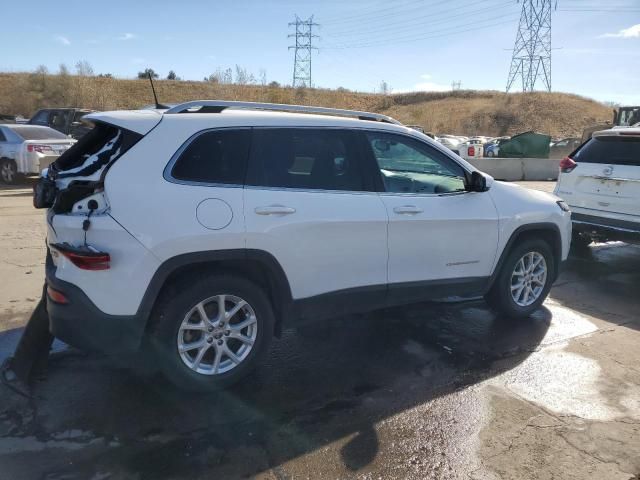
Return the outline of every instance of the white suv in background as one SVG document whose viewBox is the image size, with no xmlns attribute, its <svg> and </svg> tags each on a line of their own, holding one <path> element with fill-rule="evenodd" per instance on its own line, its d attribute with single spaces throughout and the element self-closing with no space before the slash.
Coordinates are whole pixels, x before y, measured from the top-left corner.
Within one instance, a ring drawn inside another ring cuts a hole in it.
<svg viewBox="0 0 640 480">
<path fill-rule="evenodd" d="M 560 172 L 555 193 L 566 201 L 572 210 L 573 230 L 573 241 L 576 247 L 584 247 L 593 241 L 620 240 L 640 244 L 640 127 L 618 127 L 594 133 L 591 139 L 582 145 L 560 163 Z"/>
<path fill-rule="evenodd" d="M 143 339 L 157 355 L 166 375 L 178 385 L 201 390 L 218 388 L 238 380 L 258 363 L 273 335 L 298 322 L 444 297 L 483 295 L 502 315 L 526 317 L 541 305 L 558 274 L 559 264 L 567 257 L 571 235 L 570 213 L 564 202 L 552 195 L 494 181 L 432 139 L 384 115 L 313 107 L 200 100 L 160 110 L 93 113 L 87 116 L 96 126 L 46 171 L 34 190 L 34 205 L 48 208 L 47 304 L 52 334 L 81 348 L 111 352 L 138 349 Z"/>
</svg>

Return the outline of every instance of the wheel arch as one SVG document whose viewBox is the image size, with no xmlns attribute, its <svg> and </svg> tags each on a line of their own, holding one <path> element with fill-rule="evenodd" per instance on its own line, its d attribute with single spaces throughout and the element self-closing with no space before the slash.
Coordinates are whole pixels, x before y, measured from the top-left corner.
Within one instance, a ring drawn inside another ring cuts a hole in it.
<svg viewBox="0 0 640 480">
<path fill-rule="evenodd" d="M 534 223 L 521 226 L 514 230 L 505 245 L 488 283 L 488 289 L 490 289 L 498 276 L 507 257 L 514 246 L 527 239 L 542 239 L 550 245 L 554 258 L 553 282 L 558 278 L 560 262 L 562 257 L 562 239 L 560 230 L 557 224 L 550 222 L 543 223 Z"/>
<path fill-rule="evenodd" d="M 263 288 L 271 303 L 276 318 L 275 331 L 276 336 L 280 335 L 283 325 L 290 321 L 292 314 L 292 296 L 290 286 L 285 273 L 278 261 L 270 253 L 261 250 L 245 249 L 234 249 L 230 250 L 192 252 L 175 256 L 162 263 L 152 278 L 143 297 L 137 315 L 144 319 L 146 332 L 153 328 L 152 312 L 161 294 L 173 284 L 183 278 L 190 276 L 206 274 L 218 271 L 238 274 L 251 280 Z"/>
</svg>

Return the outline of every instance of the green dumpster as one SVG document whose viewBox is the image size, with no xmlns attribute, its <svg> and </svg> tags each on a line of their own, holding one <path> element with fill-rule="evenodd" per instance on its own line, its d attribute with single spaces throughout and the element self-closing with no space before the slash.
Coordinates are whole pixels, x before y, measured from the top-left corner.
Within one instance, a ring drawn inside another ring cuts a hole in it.
<svg viewBox="0 0 640 480">
<path fill-rule="evenodd" d="M 548 158 L 550 149 L 551 136 L 530 131 L 513 136 L 511 139 L 500 142 L 499 149 L 499 157 L 522 158 Z"/>
</svg>

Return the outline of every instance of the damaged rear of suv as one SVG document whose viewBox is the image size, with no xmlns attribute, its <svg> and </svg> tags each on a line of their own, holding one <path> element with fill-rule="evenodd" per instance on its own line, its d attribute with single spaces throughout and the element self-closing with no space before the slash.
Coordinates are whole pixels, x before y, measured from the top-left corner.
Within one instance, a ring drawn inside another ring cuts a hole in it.
<svg viewBox="0 0 640 480">
<path fill-rule="evenodd" d="M 91 115 L 96 126 L 47 168 L 34 186 L 33 200 L 35 208 L 48 208 L 46 219 L 48 227 L 47 239 L 48 247 L 46 266 L 51 331 L 54 335 L 81 348 L 105 350 L 131 350 L 138 347 L 144 324 L 135 320 L 136 315 L 120 315 L 126 308 L 127 291 L 136 289 L 136 272 L 143 268 L 150 270 L 157 268 L 158 262 L 112 215 L 105 186 L 105 178 L 112 165 L 127 154 L 161 119 L 160 113 L 149 111 L 128 118 L 127 112 Z M 117 282 L 103 280 L 115 276 L 123 281 Z M 87 325 L 85 329 L 76 328 L 79 322 Z"/>
</svg>

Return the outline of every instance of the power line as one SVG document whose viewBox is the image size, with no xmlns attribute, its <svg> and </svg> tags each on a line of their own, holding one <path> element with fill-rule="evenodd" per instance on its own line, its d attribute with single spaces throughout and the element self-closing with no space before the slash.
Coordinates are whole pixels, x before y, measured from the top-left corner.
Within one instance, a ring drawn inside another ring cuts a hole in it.
<svg viewBox="0 0 640 480">
<path fill-rule="evenodd" d="M 538 79 L 541 78 L 547 90 L 551 92 L 551 20 L 552 0 L 523 0 L 522 10 L 512 56 L 506 91 L 510 90 L 517 77 L 521 77 L 523 91 L 533 91 Z"/>
<path fill-rule="evenodd" d="M 450 35 L 457 35 L 465 32 L 479 30 L 513 22 L 513 20 L 517 18 L 517 14 L 508 13 L 503 15 L 495 16 L 491 19 L 480 21 L 476 20 L 461 24 L 452 25 L 439 30 L 432 31 L 426 34 L 413 34 L 405 36 L 392 35 L 387 37 L 377 38 L 371 42 L 353 43 L 343 43 L 321 47 L 324 50 L 331 50 L 357 48 L 366 48 L 384 45 L 384 46 L 442 37 Z M 507 17 L 510 19 L 505 21 L 495 22 L 496 19 Z M 471 28 L 461 28 L 459 27 L 471 26 Z"/>
<path fill-rule="evenodd" d="M 404 34 L 408 28 L 418 27 L 423 28 L 426 26 L 435 25 L 439 23 L 447 23 L 452 21 L 451 14 L 458 9 L 447 9 L 442 11 L 430 12 L 428 15 L 414 16 L 409 20 L 399 20 L 391 22 L 386 21 L 383 26 L 378 26 L 372 25 L 370 26 L 364 25 L 365 28 L 357 28 L 332 32 L 328 36 L 332 38 L 339 37 L 359 35 L 372 33 L 377 34 L 381 32 L 392 30 L 401 30 Z M 512 5 L 512 0 L 498 4 L 484 7 L 474 10 L 465 10 L 465 17 L 469 18 L 470 15 L 477 14 L 481 15 L 486 13 L 495 14 L 495 9 L 503 7 L 508 5 Z M 481 3 L 495 0 L 481 0 L 469 4 L 469 6 Z M 445 16 L 450 17 L 434 22 L 430 20 L 436 18 Z M 429 20 L 426 24 L 424 20 Z M 360 27 L 364 26 L 361 23 Z"/>
<path fill-rule="evenodd" d="M 361 20 L 366 19 L 370 14 L 377 18 L 380 13 L 387 12 L 391 12 L 385 15 L 393 14 L 404 6 L 420 3 L 424 3 L 424 0 L 414 0 L 408 2 L 403 5 L 394 4 L 393 6 L 378 9 L 374 11 L 365 12 L 363 13 L 360 9 L 358 13 L 334 18 L 330 18 L 322 23 L 329 24 L 334 24 L 347 23 L 356 20 Z M 452 0 L 441 0 L 435 5 L 442 3 L 450 2 Z M 382 6 L 388 4 L 387 0 L 379 2 Z M 418 7 L 413 7 L 413 9 L 418 8 L 424 8 L 424 6 L 422 5 Z"/>
<path fill-rule="evenodd" d="M 313 33 L 313 27 L 317 27 L 320 25 L 313 21 L 313 15 L 306 20 L 302 20 L 296 14 L 295 21 L 288 24 L 288 27 L 295 26 L 295 34 L 289 34 L 288 37 L 295 37 L 295 45 L 289 46 L 289 50 L 294 49 L 293 87 L 312 87 L 312 51 L 319 49 L 313 46 L 313 39 L 319 37 Z"/>
</svg>

